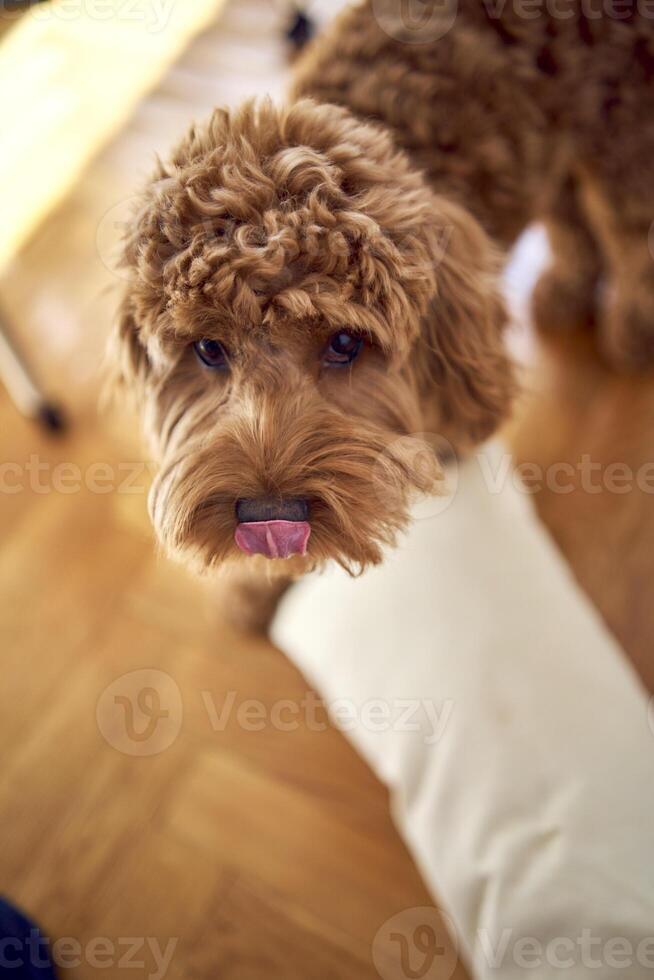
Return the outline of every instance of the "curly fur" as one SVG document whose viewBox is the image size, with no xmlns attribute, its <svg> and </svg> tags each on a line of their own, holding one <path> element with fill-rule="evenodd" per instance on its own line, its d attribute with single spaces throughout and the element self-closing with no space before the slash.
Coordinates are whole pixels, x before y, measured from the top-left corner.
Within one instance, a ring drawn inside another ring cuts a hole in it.
<svg viewBox="0 0 654 980">
<path fill-rule="evenodd" d="M 521 19 L 511 10 L 491 19 L 481 0 L 462 0 L 454 27 L 435 43 L 409 44 L 388 35 L 368 1 L 344 14 L 298 66 L 293 98 L 285 108 L 251 101 L 233 112 L 219 108 L 205 125 L 194 126 L 148 183 L 125 241 L 129 280 L 113 345 L 120 378 L 136 395 L 152 451 L 161 466 L 151 493 L 152 517 L 160 539 L 170 551 L 202 569 L 247 561 L 259 573 L 259 562 L 243 558 L 233 544 L 236 499 L 264 495 L 308 498 L 313 512 L 310 554 L 283 566 L 295 574 L 332 557 L 354 572 L 379 560 L 405 522 L 413 493 L 437 489 L 441 472 L 435 454 L 416 453 L 411 433 L 426 432 L 445 436 L 457 453 L 490 435 L 507 414 L 515 385 L 501 335 L 506 319 L 497 284 L 500 256 L 489 235 L 505 247 L 533 217 L 548 215 L 565 243 L 564 225 L 572 213 L 576 254 L 571 273 L 563 249 L 538 294 L 541 316 L 562 305 L 584 315 L 595 297 L 599 269 L 625 264 L 617 244 L 629 237 L 632 260 L 642 254 L 643 202 L 651 203 L 650 181 L 641 179 L 645 156 L 630 143 L 630 171 L 615 188 L 615 165 L 605 159 L 607 135 L 633 126 L 638 99 L 632 94 L 652 76 L 652 31 L 637 18 L 620 24 Z M 642 354 L 650 338 L 651 271 L 640 262 L 629 296 L 617 289 L 622 314 L 607 328 L 608 346 L 626 356 Z M 331 334 L 345 328 L 367 338 L 364 352 L 348 370 L 324 370 L 320 356 Z M 198 366 L 191 344 L 204 336 L 220 340 L 230 352 L 230 372 L 209 374 Z M 604 261 L 588 260 L 577 212 L 555 207 L 565 186 L 590 224 L 595 223 Z M 643 146 L 652 140 L 653 116 L 643 125 L 641 105 L 638 124 Z"/>
<path fill-rule="evenodd" d="M 651 362 L 654 354 L 654 196 L 652 173 L 654 154 L 654 8 L 632 0 L 460 0 L 444 3 L 433 0 L 369 0 L 345 12 L 321 43 L 311 47 L 297 73 L 294 94 L 346 106 L 358 116 L 381 123 L 439 191 L 469 208 L 495 240 L 508 247 L 532 220 L 546 223 L 554 251 L 553 263 L 536 292 L 533 308 L 538 325 L 547 328 L 597 322 L 601 345 L 612 363 L 633 369 Z M 444 34 L 432 42 L 418 43 L 420 30 L 402 32 L 405 9 L 437 35 L 439 17 L 444 19 Z M 454 21 L 447 31 L 451 9 L 457 9 Z"/>
</svg>

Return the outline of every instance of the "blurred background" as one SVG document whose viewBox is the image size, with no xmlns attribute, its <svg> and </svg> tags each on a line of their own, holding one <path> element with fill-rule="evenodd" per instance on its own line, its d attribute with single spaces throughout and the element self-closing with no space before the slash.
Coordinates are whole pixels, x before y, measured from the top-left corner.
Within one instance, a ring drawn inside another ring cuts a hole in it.
<svg viewBox="0 0 654 980">
<path fill-rule="evenodd" d="M 64 0 L 34 4 L 4 2 L 0 10 L 0 318 L 42 389 L 67 418 L 65 430 L 55 435 L 17 409 L 32 411 L 34 391 L 20 383 L 12 398 L 0 385 L 0 632 L 3 670 L 0 692 L 0 891 L 39 920 L 48 934 L 77 942 L 64 976 L 122 977 L 127 936 L 143 940 L 132 976 L 159 976 L 154 947 L 172 950 L 164 975 L 177 978 L 361 978 L 378 976 L 370 957 L 371 942 L 382 924 L 402 909 L 433 904 L 391 823 L 386 792 L 326 719 L 324 711 L 295 668 L 266 641 L 238 637 L 215 619 L 208 589 L 157 555 L 145 509 L 149 470 L 132 420 L 98 414 L 101 360 L 120 289 L 116 250 L 134 189 L 191 121 L 255 93 L 281 98 L 288 75 L 293 5 L 281 0 Z M 525 367 L 525 396 L 510 435 L 519 459 L 574 460 L 591 446 L 598 459 L 612 459 L 611 425 L 617 416 L 629 427 L 628 460 L 635 466 L 649 457 L 654 410 L 650 379 L 617 379 L 597 360 L 588 337 L 550 339 L 545 349 L 529 333 L 525 297 L 547 250 L 541 232 L 532 231 L 506 274 L 516 322 L 510 342 Z M 559 519 L 561 501 L 543 489 L 536 504 L 563 553 L 593 534 L 609 536 L 620 499 L 571 494 L 565 520 Z M 654 614 L 647 599 L 651 541 L 642 532 L 646 502 L 630 511 L 629 560 L 640 568 L 641 587 L 624 589 L 634 611 L 622 642 L 651 687 L 647 658 Z M 106 706 L 111 695 L 129 699 L 135 689 L 146 692 L 126 738 Z M 598 566 L 590 549 L 574 570 L 591 598 L 612 567 Z M 271 723 L 271 710 L 281 702 L 305 706 L 300 724 Z M 318 25 L 343 4 L 326 2 L 308 5 Z M 112 944 L 113 954 L 89 962 L 99 936 Z M 465 976 L 450 956 L 441 976 Z M 147 726 L 165 715 L 154 741 Z M 623 609 L 601 612 L 623 624 Z"/>
</svg>

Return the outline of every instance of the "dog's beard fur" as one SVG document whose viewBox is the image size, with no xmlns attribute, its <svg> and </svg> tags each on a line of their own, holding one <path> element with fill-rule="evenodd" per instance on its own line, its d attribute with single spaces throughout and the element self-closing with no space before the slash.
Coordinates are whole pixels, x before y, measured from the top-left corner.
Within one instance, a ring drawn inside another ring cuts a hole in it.
<svg viewBox="0 0 654 980">
<path fill-rule="evenodd" d="M 309 555 L 292 559 L 293 573 L 303 572 L 333 558 L 353 573 L 381 559 L 384 545 L 391 545 L 407 520 L 407 509 L 414 494 L 436 489 L 441 471 L 433 451 L 408 437 L 420 427 L 419 399 L 410 379 L 392 371 L 390 375 L 374 366 L 359 365 L 361 374 L 367 374 L 366 384 L 341 376 L 343 369 L 334 369 L 338 376 L 318 384 L 305 380 L 287 355 L 270 356 L 256 377 L 240 383 L 238 378 L 203 377 L 194 364 L 182 366 L 167 379 L 157 397 L 156 448 L 162 464 L 151 489 L 150 506 L 154 526 L 166 549 L 202 571 L 230 561 L 253 561 L 237 550 L 234 541 L 236 499 L 266 496 L 307 499 L 310 508 L 311 534 Z M 284 573 L 289 569 L 286 561 L 267 562 L 267 571 Z M 366 351 L 361 358 L 383 360 L 377 352 Z"/>
<path fill-rule="evenodd" d="M 114 340 L 121 383 L 137 395 L 146 431 L 159 471 L 151 491 L 151 514 L 159 538 L 168 551 L 203 571 L 246 558 L 234 544 L 237 499 L 269 496 L 307 499 L 312 513 L 308 556 L 267 562 L 266 567 L 296 574 L 332 558 L 353 572 L 378 561 L 406 523 L 412 496 L 439 488 L 440 469 L 434 453 L 417 451 L 412 433 L 427 431 L 444 435 L 459 450 L 487 437 L 505 414 L 511 397 L 511 370 L 500 339 L 505 317 L 496 289 L 496 259 L 482 230 L 461 208 L 435 197 L 382 130 L 357 121 L 342 109 L 302 102 L 286 109 L 250 104 L 235 113 L 217 112 L 205 129 L 194 129 L 148 187 L 127 238 L 125 256 L 131 277 Z M 321 368 L 321 355 L 331 335 L 346 328 L 367 339 L 363 352 L 350 368 Z M 208 372 L 197 363 L 191 345 L 205 335 L 220 340 L 230 353 L 230 371 Z"/>
</svg>

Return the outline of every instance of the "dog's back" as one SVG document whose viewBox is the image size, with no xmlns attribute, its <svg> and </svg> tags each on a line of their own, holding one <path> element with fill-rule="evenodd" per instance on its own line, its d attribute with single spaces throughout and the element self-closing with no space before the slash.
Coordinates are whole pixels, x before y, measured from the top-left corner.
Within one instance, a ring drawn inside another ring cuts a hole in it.
<svg viewBox="0 0 654 980">
<path fill-rule="evenodd" d="M 410 19 L 414 4 L 397 0 L 368 0 L 345 13 L 307 55 L 298 72 L 294 93 L 344 105 L 360 117 L 374 120 L 389 130 L 438 191 L 466 206 L 501 245 L 510 246 L 529 223 L 537 219 L 546 223 L 555 255 L 554 267 L 539 285 L 534 302 L 534 316 L 541 327 L 599 322 L 600 345 L 614 363 L 637 368 L 654 357 L 654 275 L 651 240 L 654 197 L 651 175 L 654 156 L 654 11 L 648 16 L 646 5 L 605 2 L 464 0 L 421 5 L 422 16 Z M 599 285 L 610 281 L 605 309 L 598 309 Z"/>
<path fill-rule="evenodd" d="M 593 159 L 597 153 L 614 156 L 613 138 L 622 133 L 620 152 L 629 153 L 623 134 L 632 131 L 634 141 L 654 149 L 654 109 L 654 18 L 638 12 L 611 15 L 607 4 L 573 3 L 494 2 L 475 0 L 422 5 L 423 14 L 411 17 L 412 4 L 393 0 L 369 0 L 348 10 L 307 54 L 297 72 L 294 93 L 345 106 L 363 118 L 374 119 L 389 128 L 438 189 L 466 203 L 497 238 L 508 244 L 538 212 L 547 210 L 550 187 L 572 160 Z"/>
</svg>

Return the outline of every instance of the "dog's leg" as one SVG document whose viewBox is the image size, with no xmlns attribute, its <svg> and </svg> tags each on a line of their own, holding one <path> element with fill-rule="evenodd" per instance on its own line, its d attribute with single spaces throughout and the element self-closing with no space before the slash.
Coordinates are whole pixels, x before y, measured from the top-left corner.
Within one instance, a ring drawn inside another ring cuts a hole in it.
<svg viewBox="0 0 654 980">
<path fill-rule="evenodd" d="M 606 261 L 608 278 L 599 323 L 601 346 L 612 362 L 625 368 L 638 369 L 654 362 L 654 195 L 648 180 L 644 180 L 642 168 L 631 169 L 627 160 L 624 171 L 609 178 L 587 174 L 581 186 L 583 204 Z M 642 178 L 630 185 L 630 176 L 634 173 Z"/>
<path fill-rule="evenodd" d="M 280 577 L 270 580 L 261 573 L 249 573 L 239 571 L 227 573 L 220 580 L 218 597 L 219 613 L 230 625 L 242 632 L 266 635 L 271 623 L 280 599 L 292 582 L 291 578 Z"/>
<path fill-rule="evenodd" d="M 544 331 L 571 329 L 592 324 L 595 320 L 599 284 L 603 264 L 600 250 L 588 225 L 580 204 L 574 178 L 570 174 L 564 180 L 557 192 L 550 208 L 544 218 L 552 253 L 552 261 L 537 283 L 532 298 L 532 314 L 536 327 Z"/>
</svg>

